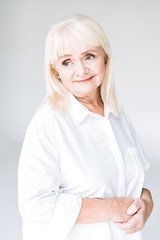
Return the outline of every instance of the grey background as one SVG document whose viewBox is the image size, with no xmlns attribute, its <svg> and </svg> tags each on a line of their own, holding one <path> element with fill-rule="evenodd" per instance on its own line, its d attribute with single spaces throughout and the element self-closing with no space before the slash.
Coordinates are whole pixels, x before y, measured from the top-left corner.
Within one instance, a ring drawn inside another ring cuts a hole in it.
<svg viewBox="0 0 160 240">
<path fill-rule="evenodd" d="M 160 97 L 159 93 L 160 81 L 159 63 L 160 57 L 160 1 L 152 0 L 136 0 L 132 1 L 126 0 L 98 0 L 64 1 L 60 0 L 56 1 L 52 0 L 0 0 L 0 191 L 0 239 L 7 240 L 13 239 L 18 240 L 22 240 L 21 231 L 21 219 L 18 212 L 17 199 L 17 169 L 20 152 L 25 132 L 34 111 L 44 98 L 45 94 L 44 67 L 44 48 L 46 35 L 51 25 L 65 15 L 76 13 L 80 13 L 89 15 L 97 20 L 101 25 L 105 31 L 111 44 L 115 65 L 115 82 L 119 99 L 132 121 L 142 142 L 145 152 L 151 164 L 149 175 L 150 184 L 155 204 L 154 210 L 143 231 L 145 240 L 159 240 L 160 230 L 159 231 L 160 209 L 159 205 L 160 199 L 160 193 L 159 189 L 160 177 L 159 171 L 160 167 L 159 156 L 160 158 L 160 150 L 159 146 L 160 138 L 160 114 L 159 109 Z"/>
</svg>

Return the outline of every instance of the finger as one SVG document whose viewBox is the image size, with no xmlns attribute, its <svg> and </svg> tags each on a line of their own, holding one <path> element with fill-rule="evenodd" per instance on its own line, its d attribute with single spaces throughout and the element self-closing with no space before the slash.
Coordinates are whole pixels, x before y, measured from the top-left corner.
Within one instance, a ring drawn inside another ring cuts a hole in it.
<svg viewBox="0 0 160 240">
<path fill-rule="evenodd" d="M 138 215 L 137 214 L 135 215 L 127 222 L 115 222 L 115 225 L 122 230 L 127 233 L 133 233 L 142 229 L 143 226 L 142 225 Z"/>
<path fill-rule="evenodd" d="M 115 226 L 122 230 L 123 231 L 128 234 L 134 233 L 141 230 L 143 227 L 144 226 L 137 224 L 139 225 L 133 226 L 127 225 L 129 226 L 125 225 L 124 227 L 124 224 L 116 223 L 115 222 Z"/>
<path fill-rule="evenodd" d="M 122 230 L 128 230 L 130 228 L 130 224 L 127 222 L 119 223 L 121 222 L 116 222 L 114 223 L 115 225 L 116 226 Z"/>
<path fill-rule="evenodd" d="M 117 227 L 126 233 L 133 233 L 137 231 L 136 225 L 135 227 L 130 227 L 132 226 L 128 223 L 115 223 L 116 228 Z"/>
<path fill-rule="evenodd" d="M 141 205 L 139 201 L 138 200 L 137 198 L 135 201 L 134 199 L 134 201 L 128 209 L 127 208 L 127 213 L 128 215 L 132 215 L 136 213 L 141 207 Z"/>
</svg>

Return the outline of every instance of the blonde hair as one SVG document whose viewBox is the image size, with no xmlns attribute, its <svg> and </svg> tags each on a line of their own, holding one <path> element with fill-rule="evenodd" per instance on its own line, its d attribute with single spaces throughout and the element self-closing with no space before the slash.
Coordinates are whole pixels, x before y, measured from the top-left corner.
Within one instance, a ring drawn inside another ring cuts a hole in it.
<svg viewBox="0 0 160 240">
<path fill-rule="evenodd" d="M 55 62 L 60 55 L 63 55 L 63 46 L 64 42 L 69 43 L 70 39 L 74 39 L 83 44 L 88 44 L 92 46 L 100 46 L 104 51 L 106 55 L 106 71 L 104 79 L 100 87 L 100 92 L 102 100 L 110 109 L 113 114 L 117 116 L 119 112 L 119 107 L 116 95 L 115 90 L 113 79 L 113 60 L 109 43 L 102 28 L 91 18 L 84 15 L 76 14 L 71 16 L 63 18 L 61 21 L 52 26 L 47 36 L 46 42 L 45 53 L 45 76 L 46 80 L 47 94 L 44 102 L 49 101 L 53 109 L 56 109 L 61 112 L 65 111 L 67 107 L 67 98 L 69 94 L 68 90 L 64 86 L 63 84 L 58 78 L 55 67 Z"/>
</svg>

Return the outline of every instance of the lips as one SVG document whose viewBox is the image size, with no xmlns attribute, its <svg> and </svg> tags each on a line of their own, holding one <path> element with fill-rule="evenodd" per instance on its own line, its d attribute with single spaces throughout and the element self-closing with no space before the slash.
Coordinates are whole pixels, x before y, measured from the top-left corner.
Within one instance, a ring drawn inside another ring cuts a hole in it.
<svg viewBox="0 0 160 240">
<path fill-rule="evenodd" d="M 91 77 L 86 79 L 80 80 L 75 80 L 75 82 L 77 82 L 82 83 L 80 82 L 84 83 L 82 82 L 87 82 L 91 80 L 92 80 L 93 76 Z"/>
</svg>

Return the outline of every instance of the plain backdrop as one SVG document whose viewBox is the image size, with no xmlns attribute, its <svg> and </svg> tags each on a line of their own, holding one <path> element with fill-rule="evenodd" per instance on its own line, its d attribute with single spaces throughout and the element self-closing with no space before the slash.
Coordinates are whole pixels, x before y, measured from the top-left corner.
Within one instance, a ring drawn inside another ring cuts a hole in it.
<svg viewBox="0 0 160 240">
<path fill-rule="evenodd" d="M 155 203 L 154 210 L 143 231 L 145 240 L 160 240 L 159 222 L 160 218 L 160 193 L 159 189 L 160 177 L 160 163 L 159 159 L 160 155 L 160 149 L 159 145 L 160 141 L 160 111 L 159 107 L 160 103 L 160 74 L 159 70 L 160 66 L 160 0 L 150 0 L 84 0 L 77 1 L 73 0 L 61 1 L 63 0 L 0 0 L 0 239 L 7 240 L 21 240 L 21 219 L 18 211 L 17 192 L 17 170 L 19 157 L 24 136 L 27 127 L 32 117 L 32 113 L 35 109 L 42 101 L 45 95 L 44 64 L 44 53 L 45 39 L 51 25 L 64 16 L 76 13 L 80 13 L 88 15 L 94 18 L 103 28 L 110 42 L 114 58 L 115 67 L 114 74 L 116 88 L 119 99 L 125 110 L 131 119 L 135 127 L 140 138 L 146 154 L 151 164 L 149 175 L 150 186 Z"/>
</svg>

